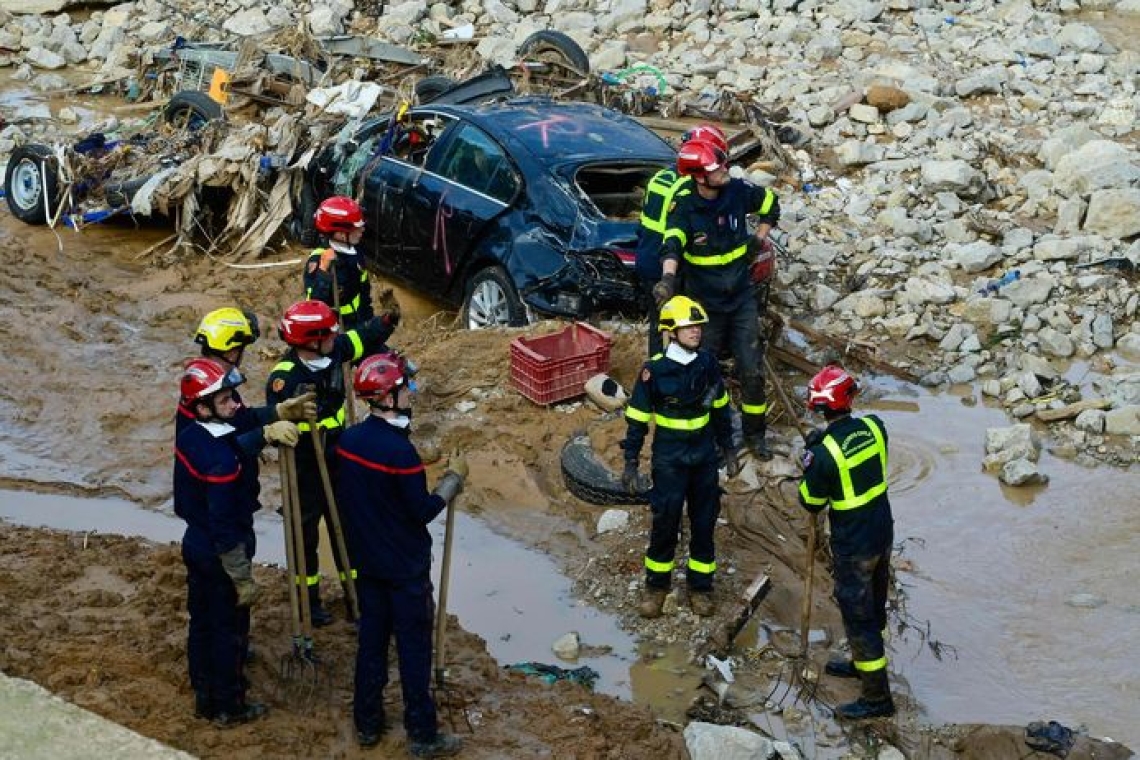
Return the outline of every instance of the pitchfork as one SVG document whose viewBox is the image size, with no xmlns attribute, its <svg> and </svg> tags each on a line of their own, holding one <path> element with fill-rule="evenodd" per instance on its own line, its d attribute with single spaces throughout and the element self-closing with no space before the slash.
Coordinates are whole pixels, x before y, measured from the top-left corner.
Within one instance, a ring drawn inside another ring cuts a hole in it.
<svg viewBox="0 0 1140 760">
<path fill-rule="evenodd" d="M 307 577 L 302 531 L 301 510 L 297 480 L 295 453 L 292 448 L 283 447 L 279 452 L 286 552 L 289 581 L 289 593 L 292 623 L 292 650 L 281 658 L 280 677 L 287 696 L 307 704 L 315 695 L 319 681 L 318 662 L 313 649 L 311 616 L 307 596 L 303 591 Z"/>
</svg>

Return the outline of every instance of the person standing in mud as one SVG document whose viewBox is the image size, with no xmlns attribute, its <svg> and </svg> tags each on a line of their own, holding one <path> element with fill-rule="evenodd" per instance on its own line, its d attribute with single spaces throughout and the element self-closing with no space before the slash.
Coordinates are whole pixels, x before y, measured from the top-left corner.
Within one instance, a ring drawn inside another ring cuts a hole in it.
<svg viewBox="0 0 1140 760">
<path fill-rule="evenodd" d="M 242 405 L 234 390 L 244 381 L 239 373 L 214 359 L 202 358 L 191 361 L 184 371 L 180 385 L 181 403 L 194 414 L 194 422 L 186 425 L 176 437 L 174 475 L 174 511 L 188 524 L 182 539 L 182 556 L 187 569 L 187 604 L 189 615 L 187 654 L 190 681 L 195 693 L 195 714 L 223 728 L 252 720 L 267 712 L 264 705 L 247 700 L 243 668 L 248 649 L 250 610 L 260 592 L 252 577 L 252 558 L 256 549 L 252 515 L 259 510 L 256 454 L 267 442 L 294 446 L 300 437 L 294 423 L 280 420 L 248 432 L 241 443 L 232 421 Z"/>
<path fill-rule="evenodd" d="M 625 460 L 622 485 L 633 494 L 639 486 L 639 457 L 652 420 L 655 425 L 652 454 L 653 485 L 649 493 L 652 521 L 650 543 L 644 558 L 646 582 L 638 613 L 647 618 L 659 617 L 670 586 L 683 513 L 687 505 L 691 531 L 686 577 L 693 611 L 702 617 L 714 614 L 712 592 L 715 569 L 714 530 L 721 506 L 718 480 L 718 445 L 732 477 L 739 473 L 739 457 L 732 444 L 729 398 L 715 356 L 700 347 L 703 326 L 709 320 L 701 305 L 684 296 L 674 296 L 662 306 L 658 321 L 660 330 L 670 333 L 664 352 L 644 363 L 626 410 L 627 434 L 622 444 Z"/>
<path fill-rule="evenodd" d="M 395 634 L 404 709 L 403 721 L 414 757 L 439 757 L 457 753 L 461 740 L 438 731 L 436 707 L 430 693 L 434 604 L 430 576 L 432 539 L 426 527 L 461 491 L 468 469 L 464 459 L 453 456 L 433 493 L 428 491 L 424 466 L 409 437 L 414 369 L 397 353 L 383 353 L 366 358 L 355 371 L 353 384 L 356 395 L 367 402 L 371 414 L 343 434 L 336 452 L 340 465 L 337 481 L 337 499 L 343 510 L 350 550 L 356 564 L 361 613 L 355 677 L 354 719 L 359 745 L 369 747 L 376 745 L 386 727 L 381 694 L 388 681 L 389 638 Z"/>
<path fill-rule="evenodd" d="M 261 337 L 255 314 L 232 307 L 224 307 L 210 312 L 202 318 L 193 340 L 201 346 L 201 357 L 215 359 L 228 370 L 239 371 L 245 348 Z M 310 393 L 272 405 L 261 407 L 246 407 L 235 388 L 233 396 L 239 406 L 230 422 L 240 435 L 278 420 L 300 422 L 316 414 L 315 395 Z M 176 414 L 176 434 L 185 427 L 194 423 L 196 418 L 193 409 L 180 402 Z"/>
<path fill-rule="evenodd" d="M 374 316 L 369 277 L 356 248 L 363 236 L 365 225 L 363 211 L 357 202 L 346 196 L 333 196 L 320 203 L 313 217 L 316 230 L 327 238 L 328 246 L 314 250 L 306 263 L 303 279 L 306 299 L 321 301 L 339 312 L 340 323 L 346 332 L 366 322 Z"/>
<path fill-rule="evenodd" d="M 800 501 L 805 508 L 815 514 L 830 506 L 831 542 L 835 591 L 852 655 L 852 661 L 834 660 L 827 663 L 825 672 L 831 676 L 861 679 L 861 696 L 855 701 L 835 708 L 837 717 L 853 720 L 894 715 L 895 709 L 889 687 L 884 639 L 893 535 L 893 518 L 888 497 L 887 434 L 884 424 L 875 414 L 855 418 L 851 413 L 854 399 L 859 390 L 858 382 L 839 365 L 828 365 L 808 382 L 808 406 L 827 420 L 826 429 L 813 431 L 806 437 L 802 463 L 804 471 L 799 488 Z"/>
<path fill-rule="evenodd" d="M 692 177 L 695 192 L 677 197 L 674 207 L 668 214 L 668 224 L 661 250 L 661 259 L 684 261 L 684 294 L 701 303 L 708 310 L 708 323 L 701 344 L 717 356 L 724 347 L 731 351 L 741 388 L 741 406 L 744 443 L 758 459 L 768 460 L 772 455 L 765 440 L 767 407 L 756 287 L 751 275 L 756 243 L 763 241 L 779 220 L 780 210 L 776 195 L 770 190 L 730 176 L 727 155 L 714 141 L 695 139 L 683 145 L 677 159 L 678 173 Z M 754 215 L 758 223 L 754 232 L 750 231 L 748 217 Z"/>
<path fill-rule="evenodd" d="M 325 455 L 331 476 L 336 471 L 332 450 L 344 425 L 346 400 L 344 364 L 384 350 L 385 343 L 399 322 L 399 306 L 389 292 L 385 297 L 389 307 L 382 315 L 373 317 L 357 328 L 340 335 L 337 316 L 326 303 L 312 300 L 297 302 L 287 309 L 279 324 L 279 335 L 290 348 L 270 373 L 267 383 L 266 398 L 269 405 L 286 403 L 291 399 L 315 392 L 316 412 L 309 420 L 298 424 L 302 439 L 296 449 L 296 464 L 307 579 L 307 593 L 313 625 L 319 627 L 331 624 L 332 617 L 321 604 L 318 548 L 320 519 L 324 516 L 328 521 L 329 508 L 320 473 L 313 436 L 313 424 L 323 430 Z"/>
</svg>

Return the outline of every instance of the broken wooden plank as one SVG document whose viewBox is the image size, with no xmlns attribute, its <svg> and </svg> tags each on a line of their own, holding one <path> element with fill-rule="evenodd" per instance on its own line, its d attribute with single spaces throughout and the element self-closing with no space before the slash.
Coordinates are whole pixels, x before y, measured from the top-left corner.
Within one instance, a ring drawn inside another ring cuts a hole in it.
<svg viewBox="0 0 1140 760">
<path fill-rule="evenodd" d="M 888 374 L 913 383 L 919 382 L 919 376 L 909 370 L 899 367 L 874 355 L 877 349 L 874 345 L 844 337 L 834 336 L 815 329 L 797 320 L 781 318 L 789 327 L 801 333 L 811 341 L 827 345 L 839 349 L 844 355 L 884 374 Z"/>
<path fill-rule="evenodd" d="M 771 585 L 769 576 L 764 573 L 759 573 L 737 599 L 729 616 L 713 629 L 704 645 L 697 649 L 697 660 L 703 660 L 706 654 L 713 654 L 719 657 L 725 656 L 735 638 L 751 618 L 757 608 L 770 589 Z"/>
<path fill-rule="evenodd" d="M 1084 411 L 1089 410 L 1099 410 L 1108 409 L 1112 403 L 1104 399 L 1087 399 L 1055 409 L 1041 409 L 1036 411 L 1035 415 L 1040 421 L 1048 423 L 1074 418 Z"/>
<path fill-rule="evenodd" d="M 810 376 L 817 374 L 823 367 L 809 360 L 800 354 L 788 348 L 776 346 L 769 346 L 767 350 L 768 355 L 775 361 L 778 361 L 788 366 L 798 370 Z"/>
</svg>

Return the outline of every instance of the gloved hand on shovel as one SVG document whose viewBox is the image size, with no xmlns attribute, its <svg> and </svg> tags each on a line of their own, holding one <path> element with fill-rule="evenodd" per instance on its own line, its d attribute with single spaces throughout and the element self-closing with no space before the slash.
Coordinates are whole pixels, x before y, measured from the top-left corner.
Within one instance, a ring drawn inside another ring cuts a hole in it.
<svg viewBox="0 0 1140 760">
<path fill-rule="evenodd" d="M 434 493 L 444 499 L 444 501 L 450 503 L 461 491 L 468 474 L 469 470 L 465 457 L 454 451 L 448 458 L 447 469 L 435 489 Z"/>
<path fill-rule="evenodd" d="M 278 420 L 297 422 L 315 418 L 317 414 L 316 393 L 311 391 L 301 395 L 288 399 L 277 404 L 275 408 Z"/>
<path fill-rule="evenodd" d="M 260 596 L 260 589 L 252 577 L 252 565 L 250 560 L 246 555 L 244 543 L 240 543 L 229 551 L 219 555 L 223 568 L 233 583 L 237 594 L 237 603 L 239 607 L 249 607 L 256 603 Z"/>
</svg>

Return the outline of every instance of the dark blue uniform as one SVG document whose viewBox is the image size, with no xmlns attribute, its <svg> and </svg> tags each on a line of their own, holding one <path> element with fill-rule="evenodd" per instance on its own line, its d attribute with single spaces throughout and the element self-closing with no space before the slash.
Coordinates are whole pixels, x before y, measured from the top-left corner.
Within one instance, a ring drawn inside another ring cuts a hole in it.
<svg viewBox="0 0 1140 760">
<path fill-rule="evenodd" d="M 349 330 L 364 324 L 374 316 L 368 271 L 363 266 L 360 254 L 339 253 L 327 272 L 319 268 L 320 258 L 325 249 L 316 249 L 311 254 L 306 264 L 303 280 L 306 300 L 321 300 L 335 311 L 339 302 L 339 318 L 344 329 Z M 335 267 L 337 298 L 333 294 L 333 271 Z"/>
<path fill-rule="evenodd" d="M 650 544 L 645 556 L 647 587 L 669 589 L 683 512 L 687 502 L 691 530 L 687 574 L 688 587 L 696 591 L 711 590 L 715 568 L 714 530 L 720 507 L 720 490 L 718 482 L 718 445 L 725 450 L 731 449 L 731 422 L 728 397 L 716 359 L 708 352 L 701 349 L 687 365 L 661 354 L 644 364 L 626 410 L 627 434 L 622 445 L 627 462 L 637 463 L 651 420 L 656 424 L 651 453 L 653 486 L 649 494 L 652 517 Z"/>
<path fill-rule="evenodd" d="M 668 225 L 667 216 L 677 197 L 693 193 L 691 177 L 679 174 L 674 168 L 660 170 L 649 180 L 643 200 L 636 252 L 635 268 L 645 301 L 649 305 L 648 322 L 648 335 L 649 357 L 654 356 L 662 350 L 662 339 L 658 326 L 658 311 L 652 295 L 652 289 L 662 275 L 661 248 Z"/>
<path fill-rule="evenodd" d="M 182 540 L 182 556 L 187 569 L 189 623 L 188 646 L 189 676 L 198 700 L 199 712 L 210 718 L 215 713 L 239 714 L 245 706 L 245 689 L 242 671 L 247 650 L 250 618 L 248 607 L 238 607 L 235 587 L 223 568 L 219 556 L 244 543 L 246 555 L 252 558 L 256 549 L 252 515 L 260 508 L 256 453 L 265 444 L 260 426 L 248 432 L 246 442 L 240 443 L 233 427 L 216 423 L 208 425 L 196 422 L 185 426 L 176 438 L 174 477 L 174 512 L 188 524 Z"/>
<path fill-rule="evenodd" d="M 776 226 L 780 213 L 778 201 L 773 191 L 733 178 L 721 189 L 716 199 L 705 199 L 696 192 L 677 197 L 674 208 L 668 212 L 668 227 L 662 247 L 662 257 L 682 259 L 683 293 L 701 304 L 707 310 L 709 322 L 703 330 L 702 346 L 716 354 L 727 348 L 734 358 L 741 387 L 741 406 L 745 436 L 762 438 L 766 427 L 767 406 L 762 365 L 759 313 L 750 272 L 752 262 L 748 245 L 754 235 L 748 229 L 747 218 L 752 213 L 760 223 Z"/>
<path fill-rule="evenodd" d="M 810 511 L 818 512 L 830 505 L 831 543 L 834 560 L 835 591 L 856 669 L 864 673 L 882 670 L 887 666 L 883 637 L 887 622 L 886 613 L 890 560 L 893 541 L 893 519 L 887 492 L 887 432 L 882 422 L 875 414 L 859 418 L 847 416 L 832 421 L 824 432 L 822 440 L 806 449 L 803 460 L 804 472 L 799 489 L 801 503 Z"/>
<path fill-rule="evenodd" d="M 290 349 L 268 376 L 266 394 L 267 404 L 271 406 L 310 390 L 315 391 L 319 426 L 324 429 L 326 458 L 331 478 L 335 475 L 337 462 L 332 452 L 345 421 L 345 391 L 344 364 L 386 350 L 385 342 L 393 330 L 382 318 L 374 317 L 358 328 L 337 336 L 329 356 L 330 362 L 322 369 L 311 369 L 299 358 L 295 349 Z M 310 422 L 297 423 L 301 435 L 295 453 L 306 567 L 308 574 L 306 581 L 311 605 L 319 607 L 319 587 L 320 577 L 318 559 L 319 525 L 322 515 L 328 520 L 329 508 L 320 475 Z"/>
<path fill-rule="evenodd" d="M 249 443 L 247 450 L 254 454 L 261 450 L 262 444 L 257 442 L 261 439 L 260 432 L 252 437 L 245 435 L 277 420 L 275 406 L 255 407 L 251 408 L 242 404 L 229 423 L 235 428 L 240 443 Z M 196 422 L 193 410 L 180 401 L 176 410 L 176 436 L 189 426 Z M 233 397 L 236 402 L 242 403 L 239 393 L 234 388 Z"/>
<path fill-rule="evenodd" d="M 388 653 L 390 637 L 395 633 L 404 707 L 404 726 L 411 741 L 430 742 L 437 736 L 436 708 L 430 694 L 431 640 L 434 609 L 430 572 L 432 540 L 426 526 L 447 506 L 442 497 L 429 493 L 422 462 L 406 430 L 373 415 L 343 433 L 337 451 L 340 464 L 337 481 L 337 499 L 343 511 L 350 552 L 355 565 L 361 612 L 355 680 L 354 717 L 357 730 L 364 734 L 380 732 L 383 723 L 382 692 L 388 681 Z"/>
</svg>

